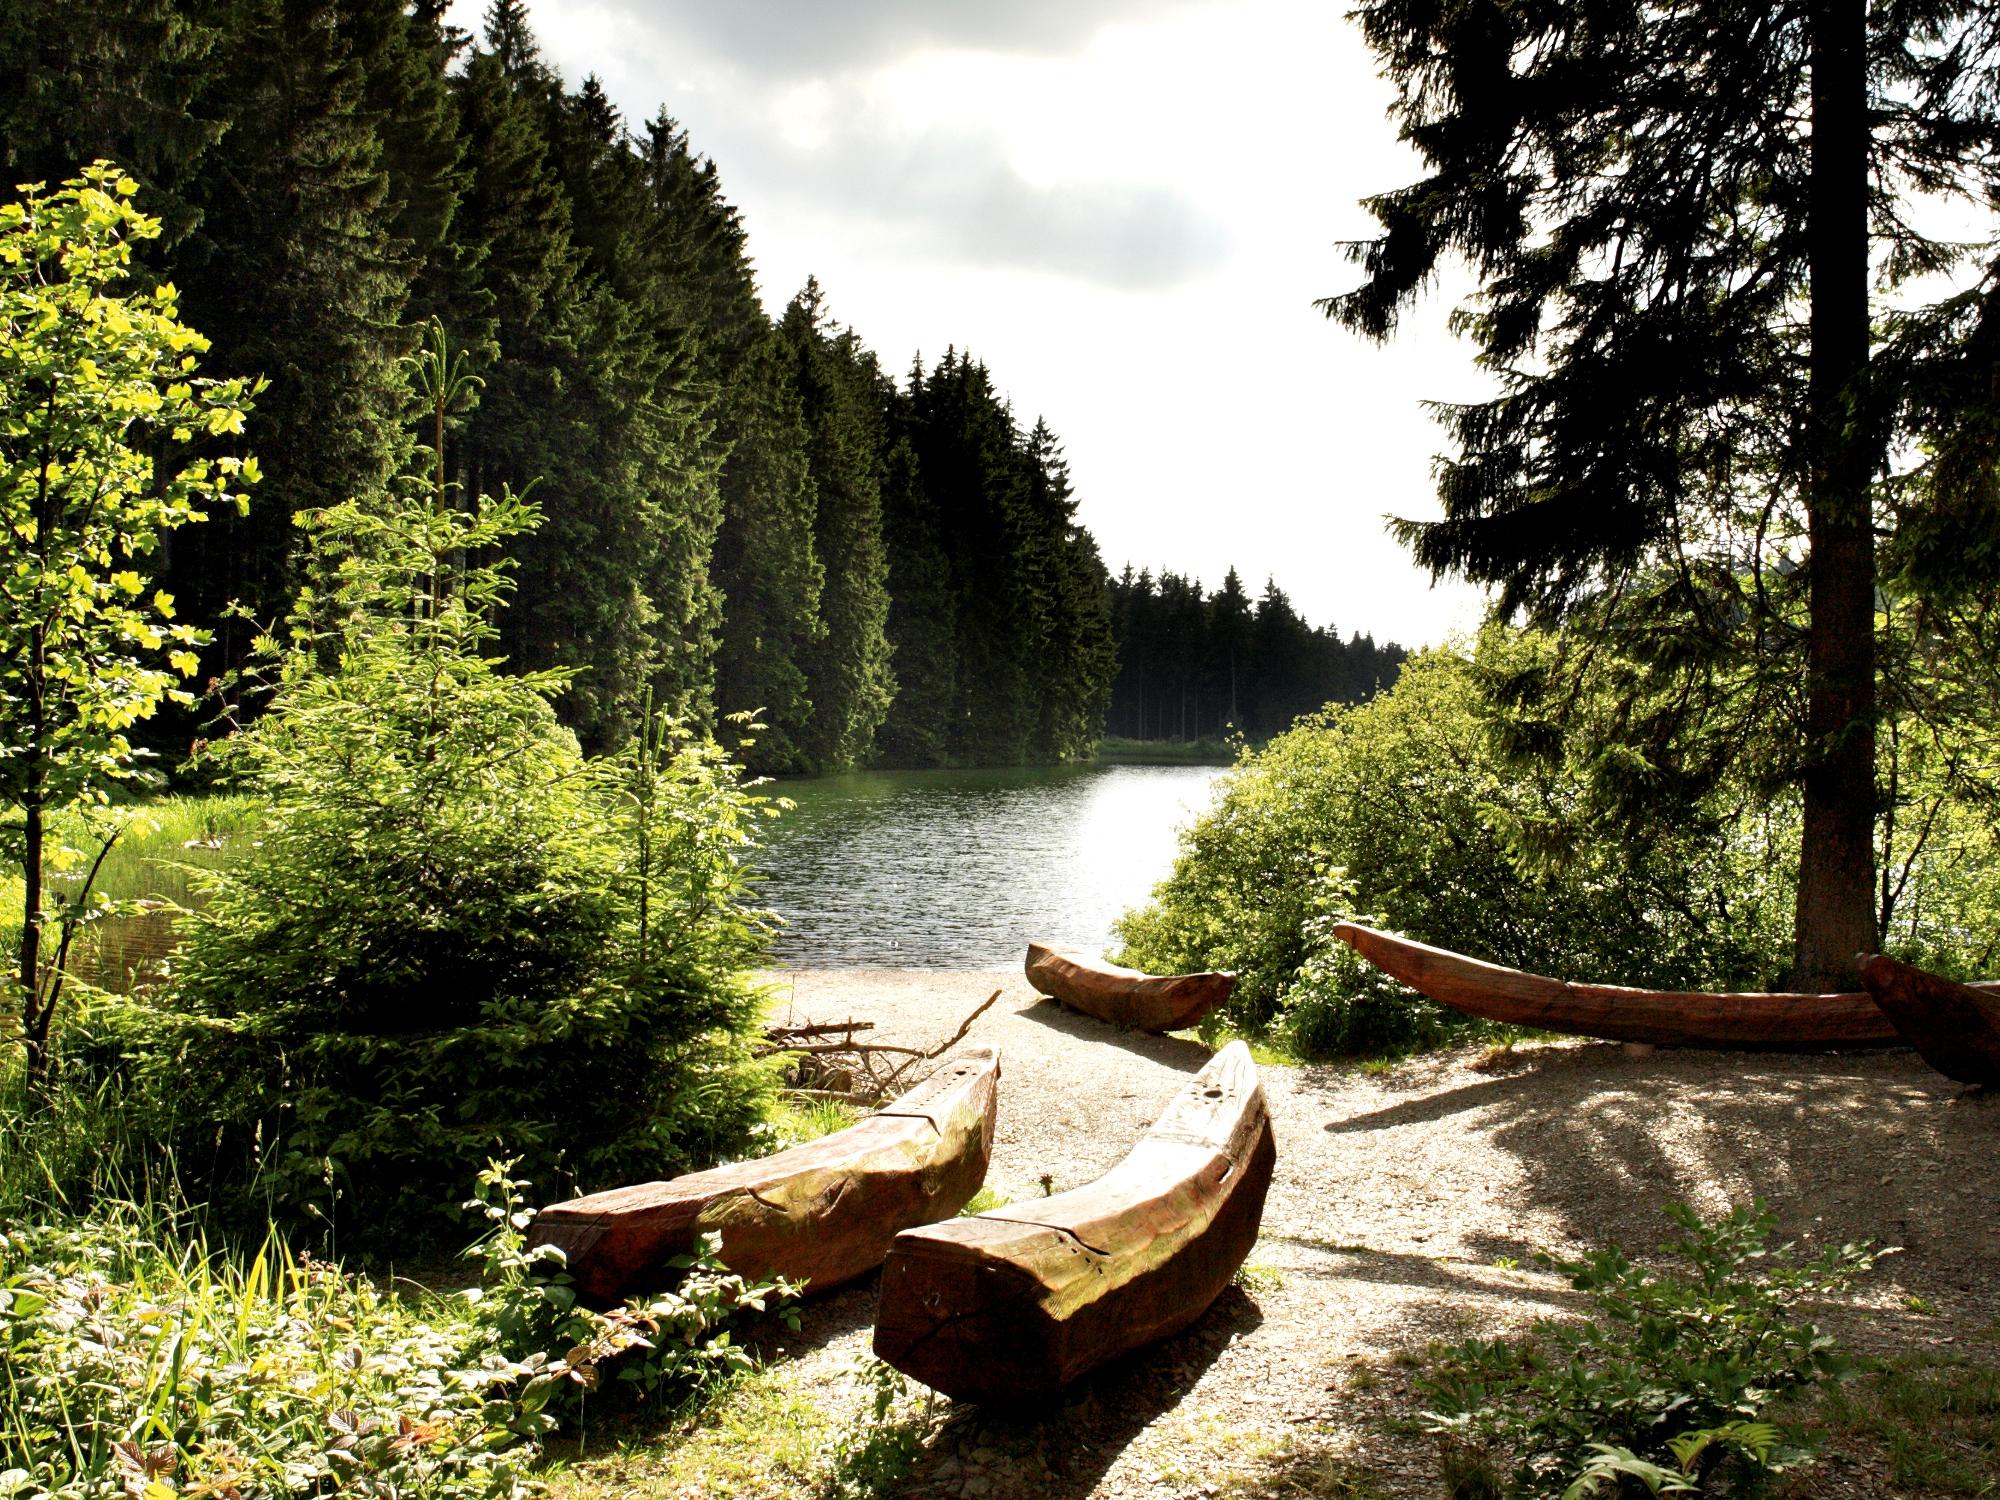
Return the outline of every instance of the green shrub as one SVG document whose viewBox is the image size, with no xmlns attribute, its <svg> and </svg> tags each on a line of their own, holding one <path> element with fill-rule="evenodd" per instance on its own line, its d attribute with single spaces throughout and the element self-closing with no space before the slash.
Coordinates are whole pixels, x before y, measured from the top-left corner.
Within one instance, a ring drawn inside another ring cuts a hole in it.
<svg viewBox="0 0 2000 1500">
<path fill-rule="evenodd" d="M 150 781 L 131 735 L 165 703 L 193 701 L 181 681 L 195 675 L 206 632 L 176 619 L 173 596 L 148 584 L 144 571 L 173 530 L 205 520 L 210 506 L 241 505 L 258 472 L 253 459 L 197 456 L 199 443 L 240 434 L 253 391 L 245 380 L 217 381 L 194 374 L 209 341 L 179 321 L 175 287 L 132 274 L 133 244 L 159 236 L 161 225 L 132 207 L 140 185 L 110 162 L 99 159 L 52 193 L 25 183 L 22 202 L 0 204 L 0 810 L 0 863 L 14 873 L 14 966 L 0 975 L 0 1002 L 18 1021 L 0 1044 L 21 1049 L 32 1088 L 49 1082 L 59 1018 L 67 1022 L 70 955 L 78 932 L 116 908 L 91 879 L 123 830 L 109 806 L 114 789 Z"/>
<path fill-rule="evenodd" d="M 1512 1465 L 1506 1485 L 1486 1492 L 1524 1497 L 1618 1495 L 1625 1480 L 1656 1494 L 1697 1489 L 1722 1471 L 1769 1473 L 1805 1457 L 1769 1417 L 1773 1403 L 1788 1394 L 1847 1373 L 1851 1364 L 1826 1335 L 1790 1315 L 1799 1300 L 1842 1289 L 1875 1261 L 1876 1254 L 1849 1244 L 1798 1264 L 1787 1247 L 1766 1249 L 1775 1220 L 1761 1204 L 1708 1223 L 1678 1204 L 1666 1211 L 1686 1235 L 1662 1248 L 1688 1267 L 1679 1273 L 1638 1268 L 1614 1246 L 1572 1264 L 1537 1258 L 1563 1272 L 1594 1304 L 1590 1321 L 1540 1322 L 1526 1339 L 1466 1342 L 1442 1350 L 1417 1382 L 1430 1430 L 1445 1439 L 1451 1463 L 1467 1482 Z"/>
<path fill-rule="evenodd" d="M 512 1157 L 551 1191 L 669 1174 L 738 1148 L 761 1113 L 772 1078 L 748 1053 L 763 1001 L 748 977 L 769 935 L 744 862 L 766 808 L 717 745 L 655 720 L 621 757 L 587 761 L 550 706 L 559 674 L 506 675 L 488 654 L 508 579 L 490 557 L 538 517 L 512 494 L 465 507 L 414 489 L 373 506 L 350 504 L 300 517 L 313 564 L 286 639 L 264 642 L 264 713 L 217 749 L 263 806 L 258 847 L 214 876 L 205 909 L 185 922 L 185 942 L 164 997 L 120 1015 L 114 1036 L 189 1189 L 244 1223 L 315 1221 L 342 1244 L 416 1241 L 443 1233 L 465 1182 L 491 1157 Z"/>
<path fill-rule="evenodd" d="M 1653 986 L 1753 987 L 1780 968 L 1789 932 L 1788 829 L 1777 819 L 1676 819 L 1640 838 L 1597 839 L 1590 834 L 1584 771 L 1507 759 L 1494 742 L 1501 713 L 1482 685 L 1540 648 L 1536 638 L 1488 631 L 1474 656 L 1442 648 L 1409 660 L 1393 690 L 1360 707 L 1328 709 L 1244 759 L 1224 777 L 1215 807 L 1186 831 L 1174 870 L 1148 905 L 1120 922 L 1125 961 L 1150 970 L 1233 968 L 1242 977 L 1223 1022 L 1249 1033 L 1279 1025 L 1302 1056 L 1403 1051 L 1487 1028 L 1411 996 L 1356 959 L 1330 935 L 1331 923 L 1347 916 L 1490 960 L 1561 976 Z"/>
<path fill-rule="evenodd" d="M 526 1206 L 527 1180 L 511 1178 L 512 1162 L 494 1162 L 478 1178 L 478 1195 L 462 1206 L 488 1220 L 488 1234 L 465 1253 L 482 1265 L 482 1285 L 466 1294 L 475 1306 L 473 1354 L 505 1361 L 532 1374 L 522 1403 L 572 1431 L 580 1427 L 587 1399 L 594 1393 L 624 1406 L 697 1396 L 754 1367 L 750 1355 L 733 1340 L 732 1327 L 747 1314 L 779 1309 L 786 1326 L 796 1332 L 801 1323 L 791 1306 L 802 1288 L 786 1281 L 753 1284 L 727 1270 L 718 1259 L 720 1234 L 701 1235 L 696 1251 L 667 1262 L 682 1272 L 676 1288 L 602 1312 L 579 1305 L 560 1250 L 550 1245 L 528 1249 L 526 1232 L 535 1215 Z M 615 1364 L 617 1380 L 609 1389 L 600 1384 L 600 1371 Z"/>
<path fill-rule="evenodd" d="M 90 1497 L 392 1495 L 522 1497 L 536 1488 L 526 1474 L 545 1436 L 579 1421 L 587 1394 L 601 1389 L 628 1399 L 670 1399 L 749 1363 L 728 1335 L 729 1324 L 791 1296 L 789 1287 L 747 1285 L 702 1256 L 678 1292 L 602 1314 L 576 1307 L 565 1276 L 522 1250 L 520 1184 L 496 1166 L 483 1176 L 480 1205 L 500 1226 L 480 1250 L 489 1286 L 465 1297 L 402 1296 L 270 1241 L 248 1258 L 212 1253 L 165 1210 L 106 1201 L 90 1217 L 13 1221 L 0 1237 L 0 1494 Z"/>
</svg>

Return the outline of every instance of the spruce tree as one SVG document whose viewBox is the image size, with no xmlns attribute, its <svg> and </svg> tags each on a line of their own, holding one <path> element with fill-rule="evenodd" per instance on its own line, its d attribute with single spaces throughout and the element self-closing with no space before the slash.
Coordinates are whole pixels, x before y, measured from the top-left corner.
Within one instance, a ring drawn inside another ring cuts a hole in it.
<svg viewBox="0 0 2000 1500">
<path fill-rule="evenodd" d="M 458 114 L 447 74 L 468 39 L 445 22 L 442 0 L 345 0 L 344 26 L 362 70 L 367 107 L 376 119 L 391 208 L 390 231 L 419 262 L 406 311 L 406 324 L 420 324 L 436 316 L 465 344 L 483 343 L 489 335 L 470 302 L 477 250 L 457 234 L 455 220 L 470 181 Z"/>
<path fill-rule="evenodd" d="M 582 253 L 580 292 L 569 329 L 574 360 L 564 394 L 578 406 L 589 446 L 565 452 L 558 478 L 566 499 L 543 501 L 551 523 L 566 519 L 571 546 L 552 536 L 541 566 L 549 584 L 537 623 L 547 634 L 553 617 L 579 664 L 587 664 L 579 724 L 592 744 L 622 741 L 645 688 L 673 713 L 706 716 L 712 703 L 714 639 L 721 606 L 708 570 L 721 510 L 712 431 L 714 392 L 698 381 L 698 333 L 681 322 L 673 288 L 679 268 L 653 254 L 659 222 L 647 190 L 645 161 L 594 77 L 560 101 L 552 114 L 553 163 L 572 206 L 572 240 Z M 524 593 L 532 563 L 524 553 Z"/>
<path fill-rule="evenodd" d="M 1851 985 L 1854 955 L 1879 943 L 1874 901 L 1877 531 L 1894 566 L 1902 527 L 1933 498 L 1947 471 L 1924 460 L 1964 429 L 1944 406 L 1906 399 L 1925 373 L 1967 358 L 1990 375 L 1994 355 L 1976 350 L 1999 295 L 1991 275 L 1967 293 L 1921 307 L 1919 278 L 1963 265 L 1965 250 L 1922 234 L 1911 202 L 1924 197 L 1990 214 L 2000 180 L 2000 37 L 1987 6 L 1947 3 L 1868 7 L 1856 0 L 1659 7 L 1624 1 L 1579 11 L 1488 1 L 1442 8 L 1413 0 L 1371 0 L 1356 15 L 1400 98 L 1394 112 L 1428 170 L 1418 184 L 1368 200 L 1383 233 L 1353 249 L 1366 281 L 1322 305 L 1347 326 L 1382 339 L 1446 257 L 1464 256 L 1483 284 L 1458 321 L 1504 384 L 1500 396 L 1447 413 L 1457 455 L 1439 468 L 1443 519 L 1401 527 L 1421 564 L 1499 586 L 1499 608 L 1552 622 L 1576 618 L 1635 662 L 1621 750 L 1600 765 L 1644 768 L 1623 789 L 1641 803 L 1686 802 L 1747 754 L 1769 759 L 1804 806 L 1792 982 L 1808 989 Z M 1967 469 L 1990 498 L 1964 515 L 1982 539 L 2000 534 L 1991 445 Z"/>
<path fill-rule="evenodd" d="M 1248 658 L 1253 621 L 1252 610 L 1237 570 L 1232 565 L 1226 572 L 1222 585 L 1207 601 L 1206 695 L 1216 707 L 1223 725 L 1243 728 Z"/>
<path fill-rule="evenodd" d="M 177 247 L 201 220 L 201 206 L 188 195 L 208 153 L 230 128 L 233 102 L 216 80 L 226 64 L 240 6 L 238 0 L 5 0 L 0 5 L 0 166 L 7 189 L 32 180 L 54 185 L 95 159 L 116 160 L 141 182 L 140 207 L 162 221 L 154 258 Z"/>
<path fill-rule="evenodd" d="M 885 626 L 889 607 L 888 572 L 882 532 L 881 469 L 884 436 L 879 368 L 852 333 L 832 325 L 817 281 L 811 279 L 789 306 L 778 327 L 809 435 L 807 453 L 814 494 L 812 547 L 825 573 L 819 609 L 823 630 L 806 648 L 803 660 L 812 707 L 802 738 L 807 761 L 815 771 L 847 770 L 867 759 L 895 691 Z"/>
<path fill-rule="evenodd" d="M 809 433 L 793 379 L 789 354 L 770 332 L 736 370 L 723 420 L 731 450 L 722 477 L 724 515 L 714 550 L 714 572 L 725 601 L 717 658 L 717 707 L 723 714 L 758 709 L 765 727 L 747 753 L 748 763 L 762 772 L 802 772 L 812 766 L 804 735 L 813 710 L 804 664 L 824 628 L 818 615 L 826 575 L 812 547 L 816 494 L 808 462 Z"/>
<path fill-rule="evenodd" d="M 658 287 L 673 321 L 695 332 L 690 381 L 714 393 L 716 419 L 705 452 L 718 469 L 720 515 L 708 569 L 723 600 L 715 645 L 715 706 L 723 714 L 757 709 L 765 726 L 745 753 L 749 765 L 762 772 L 802 772 L 818 763 L 809 738 L 814 706 L 807 679 L 809 662 L 828 629 L 820 618 L 826 575 L 814 543 L 817 492 L 810 466 L 810 433 L 799 390 L 797 359 L 761 311 L 739 214 L 725 198 L 715 164 L 694 154 L 686 133 L 662 110 L 648 123 L 640 151 L 651 214 L 651 253 L 664 271 Z"/>
<path fill-rule="evenodd" d="M 397 233 L 377 113 L 368 105 L 366 69 L 347 30 L 348 8 L 337 0 L 237 0 L 221 90 L 233 123 L 188 191 L 201 210 L 201 226 L 179 250 L 172 268 L 190 318 L 210 333 L 217 370 L 270 381 L 259 403 L 259 447 L 266 475 L 261 504 L 196 532 L 173 554 L 167 577 L 188 611 L 211 620 L 238 601 L 258 620 L 274 620 L 293 591 L 291 514 L 378 494 L 409 452 L 406 387 L 398 363 L 408 339 L 401 318 L 419 261 Z M 248 642 L 226 624 L 217 639 L 222 662 L 235 663 Z"/>
<path fill-rule="evenodd" d="M 892 648 L 898 688 L 877 738 L 881 756 L 892 765 L 917 767 L 948 765 L 952 757 L 954 705 L 958 700 L 956 607 L 951 565 L 942 542 L 940 517 L 921 480 L 915 450 L 906 436 L 897 438 L 888 452 L 882 489 L 884 534 L 890 605 L 884 629 Z"/>
<path fill-rule="evenodd" d="M 1027 576 L 1029 530 L 1026 520 L 1026 478 L 1013 419 L 984 366 L 950 348 L 912 396 L 905 430 L 918 454 L 918 471 L 939 520 L 940 539 L 952 570 L 957 694 L 949 724 L 953 758 L 979 764 L 1014 764 L 1029 759 L 1038 712 L 1032 695 L 1030 613 L 1021 592 Z"/>
<path fill-rule="evenodd" d="M 1107 575 L 1093 539 L 1075 521 L 1076 506 L 1060 444 L 1045 420 L 1038 420 L 1023 445 L 1024 511 L 1029 533 L 1025 572 L 1017 587 L 1031 611 L 1027 633 L 1030 687 L 1038 713 L 1031 750 L 1037 761 L 1060 761 L 1089 755 L 1103 735 L 1116 654 L 1111 625 Z"/>
</svg>

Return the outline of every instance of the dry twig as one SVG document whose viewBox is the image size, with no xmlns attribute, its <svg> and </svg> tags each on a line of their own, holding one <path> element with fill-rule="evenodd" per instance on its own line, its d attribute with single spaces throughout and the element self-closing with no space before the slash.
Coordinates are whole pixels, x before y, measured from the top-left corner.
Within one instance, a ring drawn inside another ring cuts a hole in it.
<svg viewBox="0 0 2000 1500">
<path fill-rule="evenodd" d="M 770 1029 L 762 1050 L 765 1056 L 781 1052 L 798 1060 L 793 1064 L 794 1086 L 785 1091 L 795 1097 L 840 1099 L 871 1105 L 915 1083 L 905 1078 L 922 1063 L 935 1061 L 960 1043 L 977 1020 L 998 1001 L 1003 991 L 997 990 L 962 1020 L 950 1038 L 927 1049 L 857 1040 L 853 1033 L 873 1028 L 874 1023 L 853 1021 Z M 844 1041 L 796 1041 L 791 1039 L 844 1035 Z"/>
</svg>

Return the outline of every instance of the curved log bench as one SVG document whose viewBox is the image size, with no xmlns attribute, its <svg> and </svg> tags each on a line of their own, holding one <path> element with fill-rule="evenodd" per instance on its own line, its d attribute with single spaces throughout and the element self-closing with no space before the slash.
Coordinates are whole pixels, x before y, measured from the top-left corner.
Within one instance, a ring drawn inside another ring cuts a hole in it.
<svg viewBox="0 0 2000 1500">
<path fill-rule="evenodd" d="M 1246 1045 L 1235 1041 L 1190 1081 L 1128 1156 L 1101 1179 L 1069 1192 L 899 1234 L 884 1265 L 874 1343 L 878 1357 L 956 1399 L 1017 1401 L 1053 1392 L 1116 1356 L 1179 1331 L 1201 1315 L 1230 1281 L 1255 1241 L 1275 1161 L 1275 1146 L 1264 1095 Z"/>
<path fill-rule="evenodd" d="M 2000 998 L 1987 986 L 1966 985 L 1881 954 L 1863 957 L 1860 974 L 1869 993 L 1899 1033 L 1929 1065 L 1948 1078 L 1984 1087 L 2000 1084 Z"/>
<path fill-rule="evenodd" d="M 1901 1038 L 1866 991 L 1831 993 L 1678 992 L 1567 982 L 1501 966 L 1355 924 L 1338 923 L 1332 931 L 1391 977 L 1439 1002 L 1478 1017 L 1540 1030 L 1620 1041 L 1686 1046 L 1770 1050 L 1814 1050 L 1897 1045 Z"/>
<path fill-rule="evenodd" d="M 553 1244 L 563 1249 L 580 1295 L 602 1305 L 671 1280 L 665 1261 L 691 1251 L 703 1232 L 721 1233 L 720 1258 L 729 1269 L 753 1281 L 782 1276 L 821 1291 L 868 1272 L 881 1263 L 897 1231 L 957 1214 L 985 1178 L 994 1131 L 1000 1053 L 983 1046 L 954 1054 L 922 1084 L 852 1127 L 770 1156 L 675 1178 L 586 1195 L 542 1210 L 531 1228 L 529 1245 Z"/>
<path fill-rule="evenodd" d="M 1233 973 L 1216 971 L 1159 977 L 1103 962 L 1081 951 L 1038 943 L 1029 943 L 1024 967 L 1027 979 L 1037 992 L 1053 997 L 1069 1008 L 1111 1023 L 1160 1033 L 1190 1027 L 1230 997 L 1237 979 Z"/>
</svg>

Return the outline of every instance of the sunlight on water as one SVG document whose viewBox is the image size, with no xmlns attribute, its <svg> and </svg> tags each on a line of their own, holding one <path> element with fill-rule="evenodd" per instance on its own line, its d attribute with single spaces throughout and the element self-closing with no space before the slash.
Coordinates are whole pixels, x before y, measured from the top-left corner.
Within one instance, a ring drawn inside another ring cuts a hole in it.
<svg viewBox="0 0 2000 1500">
<path fill-rule="evenodd" d="M 1017 965 L 1029 939 L 1045 939 L 1101 951 L 1112 943 L 1111 924 L 1171 870 L 1179 829 L 1207 807 L 1219 766 L 1112 766 L 1058 769 L 871 773 L 787 781 L 771 789 L 799 803 L 779 823 L 761 862 L 770 873 L 762 895 L 788 922 L 776 945 L 776 958 L 789 967 L 1003 968 Z"/>
</svg>

